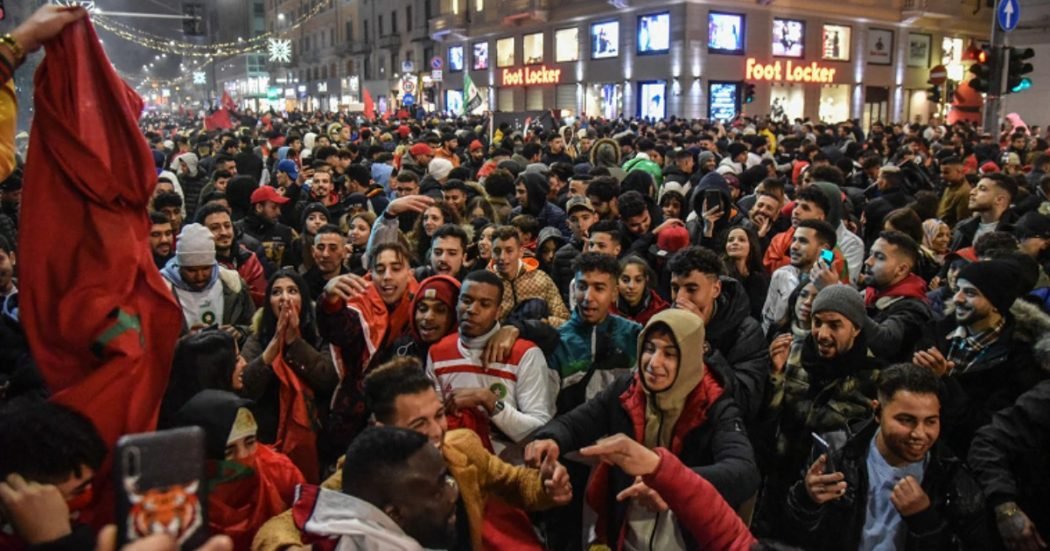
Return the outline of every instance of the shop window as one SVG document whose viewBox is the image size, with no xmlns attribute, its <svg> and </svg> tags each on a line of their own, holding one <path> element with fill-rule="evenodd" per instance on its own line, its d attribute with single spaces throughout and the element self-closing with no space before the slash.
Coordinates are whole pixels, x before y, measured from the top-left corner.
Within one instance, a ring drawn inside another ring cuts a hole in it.
<svg viewBox="0 0 1050 551">
<path fill-rule="evenodd" d="M 717 12 L 713 11 L 709 13 L 708 22 L 709 32 L 708 49 L 712 53 L 742 55 L 745 50 L 745 16 L 741 14 Z"/>
<path fill-rule="evenodd" d="M 821 88 L 821 97 L 818 115 L 820 121 L 842 121 L 850 118 L 850 100 L 849 85 L 828 85 Z"/>
<path fill-rule="evenodd" d="M 802 20 L 785 19 L 775 18 L 773 22 L 772 45 L 772 50 L 773 56 L 778 57 L 803 58 L 805 50 L 804 46 L 805 24 Z"/>
<path fill-rule="evenodd" d="M 613 58 L 618 56 L 619 41 L 619 21 L 608 21 L 591 24 L 591 55 L 592 59 L 600 59 Z"/>
<path fill-rule="evenodd" d="M 637 40 L 637 52 L 641 55 L 666 53 L 669 51 L 670 31 L 669 24 L 671 15 L 667 12 L 655 14 L 645 15 L 638 17 Z"/>
<path fill-rule="evenodd" d="M 513 37 L 509 37 L 498 40 L 496 43 L 497 53 L 497 67 L 508 67 L 514 65 L 515 51 L 514 52 L 515 42 Z"/>
<path fill-rule="evenodd" d="M 822 41 L 822 59 L 833 61 L 850 61 L 850 54 L 852 31 L 851 27 L 847 25 L 841 25 L 823 24 Z"/>
<path fill-rule="evenodd" d="M 448 50 L 448 66 L 450 72 L 459 72 L 463 70 L 464 62 L 464 48 L 461 44 L 460 46 L 451 46 Z"/>
<path fill-rule="evenodd" d="M 526 102 L 525 109 L 529 111 L 538 111 L 546 109 L 543 92 L 544 92 L 544 88 L 538 87 L 528 87 L 525 96 Z"/>
<path fill-rule="evenodd" d="M 525 35 L 523 39 L 523 56 L 525 64 L 542 64 L 544 59 L 543 50 L 543 32 Z"/>
<path fill-rule="evenodd" d="M 562 29 L 555 31 L 555 62 L 568 62 L 577 61 L 579 57 L 579 29 L 575 27 Z"/>
<path fill-rule="evenodd" d="M 564 85 L 558 85 L 556 88 L 555 107 L 562 111 L 568 111 L 568 115 L 574 115 L 577 110 L 577 84 L 568 84 Z"/>
<path fill-rule="evenodd" d="M 724 82 L 710 81 L 708 87 L 708 118 L 712 120 L 724 121 L 728 121 L 736 117 L 740 109 L 740 85 L 736 82 Z"/>
<path fill-rule="evenodd" d="M 638 107 L 639 115 L 643 118 L 649 118 L 655 120 L 661 120 L 666 116 L 667 85 L 666 81 L 650 81 L 639 83 Z"/>
<path fill-rule="evenodd" d="M 497 108 L 499 111 L 510 112 L 515 110 L 514 105 L 514 89 L 506 88 L 497 90 Z"/>
<path fill-rule="evenodd" d="M 487 70 L 489 67 L 489 44 L 486 42 L 482 42 L 473 44 L 473 50 L 472 67 L 474 71 Z"/>
</svg>

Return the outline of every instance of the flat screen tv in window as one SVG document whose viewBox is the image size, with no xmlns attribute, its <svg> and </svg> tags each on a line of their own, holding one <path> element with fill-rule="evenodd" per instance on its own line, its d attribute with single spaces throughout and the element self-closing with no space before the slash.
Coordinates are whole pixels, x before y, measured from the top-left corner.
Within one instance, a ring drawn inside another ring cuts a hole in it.
<svg viewBox="0 0 1050 551">
<path fill-rule="evenodd" d="M 453 46 L 448 49 L 448 64 L 450 72 L 458 72 L 463 70 L 464 64 L 464 46 Z"/>
<path fill-rule="evenodd" d="M 608 21 L 591 24 L 591 54 L 593 59 L 600 59 L 613 58 L 618 56 L 619 41 L 619 21 Z"/>
<path fill-rule="evenodd" d="M 649 82 L 644 82 L 639 85 L 640 92 L 639 113 L 642 118 L 647 118 L 655 120 L 660 120 L 666 117 L 666 92 L 667 86 L 665 81 L 651 81 Z"/>
<path fill-rule="evenodd" d="M 709 82 L 709 119 L 726 122 L 735 118 L 739 111 L 739 87 L 738 83 L 732 82 Z"/>
<path fill-rule="evenodd" d="M 805 22 L 799 20 L 785 19 L 778 18 L 773 20 L 772 51 L 773 56 L 778 57 L 804 58 L 804 51 Z"/>
<path fill-rule="evenodd" d="M 660 54 L 669 52 L 670 30 L 669 26 L 670 14 L 666 12 L 657 14 L 643 15 L 638 18 L 637 42 L 639 54 Z"/>
<path fill-rule="evenodd" d="M 743 55 L 745 50 L 744 42 L 745 38 L 745 16 L 740 14 L 716 12 L 712 11 L 709 15 L 709 35 L 708 48 L 711 53 L 739 55 Z"/>
</svg>

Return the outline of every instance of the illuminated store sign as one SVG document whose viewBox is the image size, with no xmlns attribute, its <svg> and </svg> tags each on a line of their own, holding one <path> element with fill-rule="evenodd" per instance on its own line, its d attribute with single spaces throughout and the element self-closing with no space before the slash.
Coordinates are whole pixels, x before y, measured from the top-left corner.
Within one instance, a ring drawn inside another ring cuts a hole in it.
<svg viewBox="0 0 1050 551">
<path fill-rule="evenodd" d="M 542 65 L 537 67 L 527 67 L 515 69 L 506 68 L 502 70 L 502 86 L 518 86 L 541 85 L 558 84 L 561 80 L 561 69 L 553 69 Z"/>
<path fill-rule="evenodd" d="M 784 61 L 776 61 L 765 64 L 758 63 L 755 58 L 747 58 L 746 63 L 746 80 L 760 80 L 817 83 L 830 83 L 834 81 L 836 69 L 822 66 L 816 62 L 812 62 L 808 65 L 800 64 L 790 60 Z"/>
</svg>

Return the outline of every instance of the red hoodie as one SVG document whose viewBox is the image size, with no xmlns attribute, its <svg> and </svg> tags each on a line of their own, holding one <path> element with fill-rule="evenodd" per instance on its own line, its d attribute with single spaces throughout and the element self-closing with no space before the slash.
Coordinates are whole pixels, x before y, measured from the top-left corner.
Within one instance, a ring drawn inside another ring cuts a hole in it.
<svg viewBox="0 0 1050 551">
<path fill-rule="evenodd" d="M 922 278 L 915 274 L 909 274 L 908 276 L 896 284 L 885 290 L 881 291 L 877 290 L 873 287 L 869 287 L 865 289 L 865 303 L 866 307 L 870 308 L 875 306 L 878 300 L 884 297 L 907 297 L 916 298 L 924 302 L 928 302 L 927 295 L 927 284 Z"/>
</svg>

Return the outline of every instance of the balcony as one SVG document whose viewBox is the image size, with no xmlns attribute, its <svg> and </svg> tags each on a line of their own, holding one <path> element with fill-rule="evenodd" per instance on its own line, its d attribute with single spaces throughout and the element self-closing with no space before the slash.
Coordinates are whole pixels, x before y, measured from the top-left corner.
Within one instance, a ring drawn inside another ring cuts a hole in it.
<svg viewBox="0 0 1050 551">
<path fill-rule="evenodd" d="M 543 23 L 548 21 L 549 17 L 549 0 L 504 0 L 501 4 L 502 22 L 504 26 L 516 26 L 531 23 Z"/>
<path fill-rule="evenodd" d="M 430 37 L 437 42 L 447 38 L 455 40 L 462 40 L 466 38 L 466 29 L 467 27 L 465 14 L 461 12 L 458 14 L 447 13 L 431 19 L 428 22 Z"/>
<path fill-rule="evenodd" d="M 377 47 L 382 48 L 395 50 L 400 48 L 401 40 L 400 34 L 389 34 L 384 36 L 379 37 L 377 41 Z"/>
<path fill-rule="evenodd" d="M 961 10 L 965 13 L 960 13 L 960 5 L 958 1 L 954 0 L 904 0 L 901 12 L 903 21 L 914 21 L 920 18 L 935 18 L 939 19 L 948 18 L 957 18 L 961 15 L 970 16 L 969 10 Z"/>
</svg>

